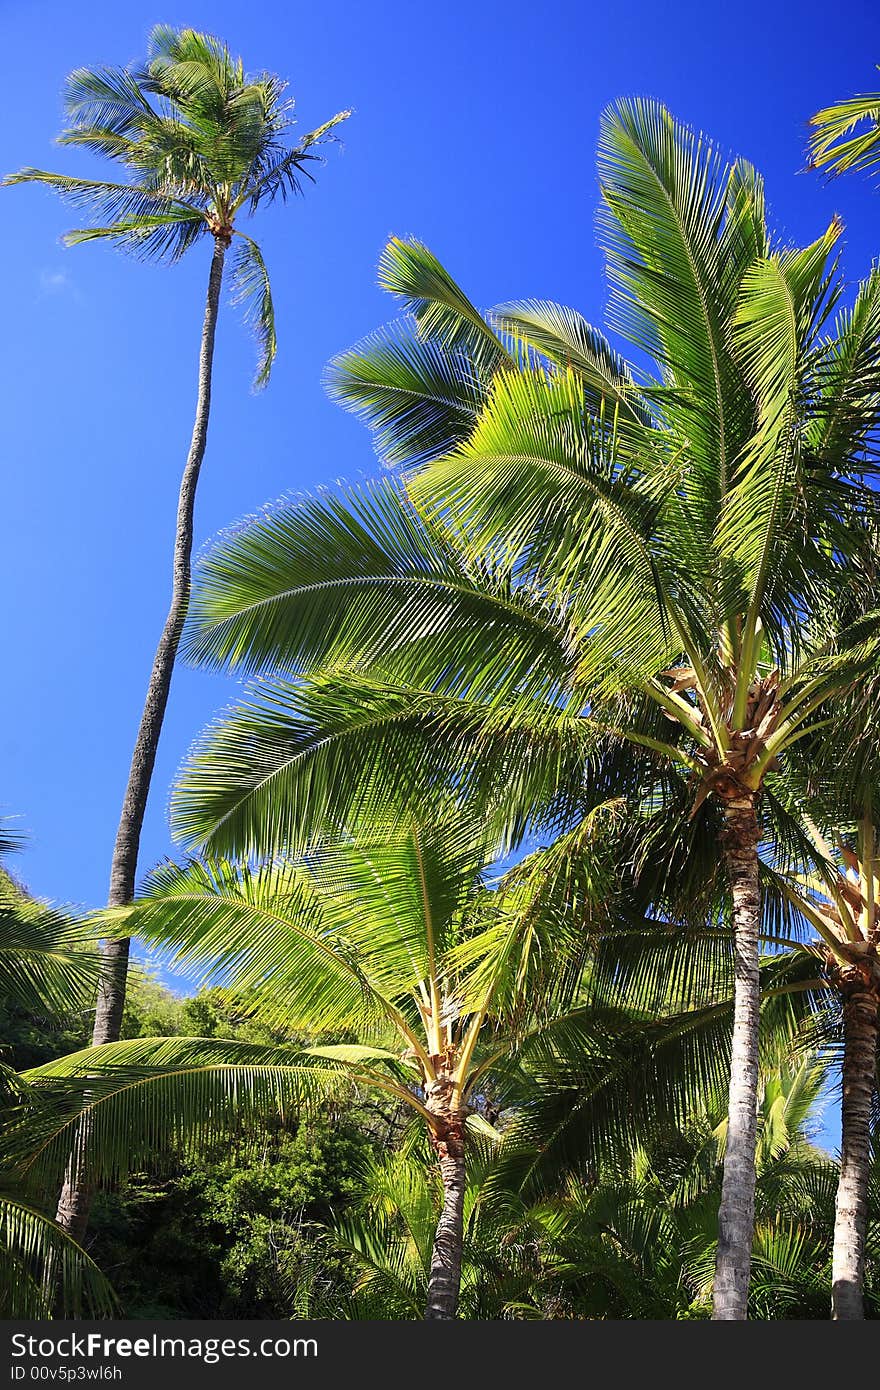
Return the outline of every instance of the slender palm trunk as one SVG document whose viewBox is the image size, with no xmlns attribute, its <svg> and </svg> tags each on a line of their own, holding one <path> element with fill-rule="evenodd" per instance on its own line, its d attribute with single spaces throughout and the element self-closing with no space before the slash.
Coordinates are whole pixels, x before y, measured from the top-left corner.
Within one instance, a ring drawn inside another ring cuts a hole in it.
<svg viewBox="0 0 880 1390">
<path fill-rule="evenodd" d="M 451 1320 L 456 1317 L 461 1278 L 465 1181 L 464 1134 L 463 1115 L 451 1108 L 452 1083 L 446 1079 L 440 1079 L 427 1087 L 427 1107 L 436 1118 L 432 1141 L 438 1158 L 443 1188 L 443 1206 L 436 1230 L 432 1254 L 425 1319 Z"/>
<path fill-rule="evenodd" d="M 108 902 L 111 907 L 125 906 L 134 898 L 140 835 L 178 647 L 189 604 L 194 508 L 198 479 L 206 447 L 210 409 L 213 354 L 227 239 L 217 234 L 210 270 L 199 358 L 197 406 L 190 447 L 180 486 L 173 560 L 172 599 L 156 652 L 133 754 L 112 858 Z M 129 939 L 105 942 L 92 1039 L 93 1045 L 102 1045 L 119 1039 L 126 992 Z M 71 1157 L 55 1219 L 73 1237 L 81 1242 L 88 1222 L 90 1194 L 82 1176 L 81 1166 Z"/>
<path fill-rule="evenodd" d="M 856 966 L 842 983 L 844 994 L 844 1043 L 842 1112 L 841 1161 L 836 1201 L 832 1273 L 832 1319 L 837 1320 L 858 1320 L 864 1318 L 863 1297 L 864 1269 L 870 1159 L 870 1118 L 875 1086 L 878 1034 L 878 990 Z"/>
<path fill-rule="evenodd" d="M 732 896 L 735 968 L 734 1016 L 729 1095 L 727 1143 L 725 1151 L 713 1298 L 713 1318 L 717 1320 L 742 1320 L 746 1319 L 754 1227 L 756 1125 L 757 1107 L 760 991 L 758 942 L 761 910 L 758 853 L 759 831 L 754 794 L 744 792 L 725 802 L 724 811 L 723 853 Z"/>
</svg>

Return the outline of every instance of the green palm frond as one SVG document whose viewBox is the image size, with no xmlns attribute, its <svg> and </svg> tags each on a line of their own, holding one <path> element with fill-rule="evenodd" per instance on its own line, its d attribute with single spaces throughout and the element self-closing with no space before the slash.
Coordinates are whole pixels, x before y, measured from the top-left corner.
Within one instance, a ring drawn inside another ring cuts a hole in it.
<svg viewBox="0 0 880 1390">
<path fill-rule="evenodd" d="M 509 355 L 482 314 L 473 305 L 449 273 L 426 246 L 412 238 L 406 241 L 391 237 L 381 256 L 379 266 L 379 284 L 397 298 L 415 318 L 420 337 L 433 339 L 446 348 L 460 348 L 467 352 L 468 357 L 484 369 L 504 363 L 511 364 Z"/>
<path fill-rule="evenodd" d="M 467 352 L 460 349 L 449 350 L 432 339 L 422 339 L 409 323 L 396 321 L 332 359 L 325 371 L 324 382 L 330 397 L 360 417 L 373 432 L 377 451 L 386 463 L 420 463 L 443 454 L 467 437 L 473 428 L 486 392 L 487 380 L 475 367 Z"/>
<path fill-rule="evenodd" d="M 422 819 L 453 796 L 476 814 L 498 814 L 513 837 L 522 832 L 530 814 L 566 819 L 569 794 L 580 787 L 584 760 L 596 743 L 596 731 L 583 719 L 537 700 L 495 710 L 491 705 L 437 694 L 423 688 L 352 673 L 315 676 L 299 685 L 275 680 L 256 687 L 252 697 L 206 732 L 192 751 L 173 793 L 172 814 L 176 835 L 215 854 L 242 855 L 293 851 L 383 818 Z"/>
<path fill-rule="evenodd" d="M 810 168 L 826 168 L 830 174 L 838 174 L 851 171 L 864 171 L 874 173 L 880 160 L 880 93 L 859 95 L 821 110 L 811 118 L 810 123 L 814 129 L 810 136 L 809 152 Z"/>
<path fill-rule="evenodd" d="M 512 582 L 508 573 L 473 565 L 453 535 L 439 523 L 426 523 L 398 483 L 386 478 L 340 494 L 327 494 L 279 510 L 216 545 L 202 562 L 190 617 L 189 656 L 203 665 L 222 665 L 251 674 L 267 666 L 295 674 L 326 664 L 353 666 L 381 662 L 383 669 L 393 669 L 398 651 L 408 678 L 434 684 L 461 681 L 470 691 L 529 688 L 540 683 L 550 690 L 567 681 L 571 637 L 565 617 L 542 596 Z"/>
<path fill-rule="evenodd" d="M 749 422 L 729 343 L 729 325 L 736 300 L 737 280 L 744 273 L 754 252 L 740 234 L 723 241 L 731 171 L 711 143 L 675 121 L 659 103 L 645 100 L 621 101 L 603 116 L 599 145 L 600 182 L 604 206 L 601 227 L 612 285 L 611 321 L 630 341 L 649 353 L 660 365 L 669 387 L 661 396 L 661 409 L 675 436 L 688 439 L 695 475 L 688 498 L 695 525 L 710 526 L 733 462 L 745 439 Z"/>
<path fill-rule="evenodd" d="M 515 363 L 490 325 L 428 248 L 416 241 L 392 238 L 381 255 L 379 271 L 380 284 L 396 297 L 409 312 L 408 320 L 390 325 L 333 359 L 324 378 L 331 397 L 363 418 L 374 433 L 379 452 L 390 463 L 420 463 L 439 456 L 469 436 L 494 373 Z"/>
<path fill-rule="evenodd" d="M 769 1075 L 763 1089 L 760 1135 L 757 1159 L 759 1170 L 790 1151 L 810 1120 L 827 1079 L 828 1069 L 826 1064 L 818 1062 L 814 1056 L 806 1056 L 792 1069 Z"/>
<path fill-rule="evenodd" d="M 798 446 L 795 430 L 799 376 L 811 345 L 825 291 L 828 257 L 841 229 L 835 220 L 824 236 L 806 250 L 756 261 L 743 277 L 740 300 L 733 323 L 734 343 L 757 403 L 757 428 L 734 473 L 719 518 L 716 542 L 721 553 L 735 560 L 744 576 L 751 606 L 759 607 L 772 558 L 777 556 L 780 528 L 791 521 L 793 491 L 798 483 Z"/>
<path fill-rule="evenodd" d="M 471 833 L 437 827 L 435 833 L 394 829 L 355 845 L 347 842 L 326 848 L 301 868 L 267 864 L 256 870 L 224 863 L 160 866 L 147 880 L 144 896 L 123 915 L 124 927 L 173 953 L 177 969 L 199 969 L 199 979 L 232 987 L 265 1017 L 297 1032 L 358 1029 L 361 1037 L 377 1038 L 418 1021 L 410 996 L 445 951 L 445 939 L 472 889 L 482 860 Z"/>
<path fill-rule="evenodd" d="M 204 209 L 161 194 L 149 187 L 82 180 L 26 168 L 2 181 L 7 185 L 34 182 L 47 186 L 78 207 L 93 209 L 98 216 L 109 216 L 112 220 L 108 224 L 88 227 L 67 232 L 64 239 L 68 246 L 99 239 L 109 239 L 138 258 L 177 261 L 208 229 Z"/>
<path fill-rule="evenodd" d="M 138 1038 L 73 1053 L 22 1074 L 29 1089 L 9 1118 L 2 1144 L 5 1163 L 20 1184 L 38 1189 L 59 1182 L 74 1151 L 90 1181 L 111 1183 L 130 1171 L 159 1166 L 229 1136 L 241 1144 L 257 1143 L 261 1124 L 269 1117 L 289 1119 L 348 1085 L 341 1063 L 309 1056 L 301 1047 L 265 1046 L 216 1038 Z"/>
<path fill-rule="evenodd" d="M 95 932 L 91 925 L 27 896 L 0 871 L 0 1000 L 41 1016 L 82 1011 L 91 1006 L 100 971 L 100 958 L 97 953 Z"/>
<path fill-rule="evenodd" d="M 76 208 L 92 210 L 100 217 L 131 226 L 139 224 L 142 219 L 190 219 L 200 215 L 204 221 L 203 209 L 195 207 L 172 195 L 133 184 L 116 184 L 111 182 L 81 179 L 30 168 L 25 168 L 4 180 L 7 185 L 36 182 L 48 187 Z"/>
<path fill-rule="evenodd" d="M 412 823 L 403 827 L 377 825 L 358 835 L 356 842 L 328 846 L 317 853 L 313 870 L 326 922 L 348 941 L 369 980 L 394 997 L 412 993 L 422 981 L 440 976 L 449 965 L 468 909 L 475 895 L 489 852 L 486 828 L 454 811 L 427 824 Z"/>
<path fill-rule="evenodd" d="M 618 457 L 616 433 L 586 414 L 581 379 L 572 372 L 552 376 L 526 372 L 498 374 L 476 430 L 456 451 L 425 467 L 410 484 L 416 503 L 431 516 L 451 512 L 466 534 L 473 553 L 495 555 L 564 600 L 589 640 L 581 642 L 582 660 L 593 671 L 620 664 L 636 672 L 653 671 L 672 661 L 678 649 L 666 622 L 666 603 L 650 539 L 658 504 L 657 488 L 650 479 L 636 482 L 625 476 L 626 461 Z"/>
<path fill-rule="evenodd" d="M 343 1028 L 360 1019 L 366 1028 L 378 1028 L 385 1017 L 383 1001 L 343 942 L 328 929 L 313 880 L 304 870 L 288 865 L 265 865 L 253 870 L 244 865 L 191 861 L 181 866 L 168 862 L 151 871 L 137 904 L 120 915 L 120 930 L 131 931 L 173 953 L 176 968 L 195 975 L 200 984 L 222 984 L 245 996 L 251 992 L 264 1013 L 272 1008 L 265 989 L 278 999 L 273 1012 L 283 1011 L 285 1024 L 294 1029 L 322 1031 Z"/>
<path fill-rule="evenodd" d="M 314 149 L 337 139 L 332 133 L 336 127 L 352 115 L 352 109 L 340 112 L 299 140 L 295 148 L 277 154 L 273 153 L 260 161 L 261 171 L 246 195 L 246 200 L 250 210 L 254 211 L 264 203 L 270 203 L 280 196 L 284 203 L 289 196 L 302 194 L 302 174 L 314 182 L 314 176 L 306 166 L 310 163 L 323 161 L 323 156 L 314 153 Z"/>
<path fill-rule="evenodd" d="M 0 1194 L 0 1314 L 4 1319 L 35 1320 L 53 1316 L 59 1304 L 62 1316 L 69 1318 L 111 1318 L 117 1311 L 116 1300 L 108 1282 L 86 1252 L 48 1217 L 8 1194 Z M 50 1268 L 55 1276 L 51 1285 L 47 1285 L 45 1274 Z"/>
<path fill-rule="evenodd" d="M 661 1137 L 683 1123 L 689 1110 L 704 1107 L 723 1115 L 728 1082 L 733 995 L 733 962 L 727 952 L 727 967 L 719 979 L 710 972 L 719 966 L 709 958 L 702 1000 L 696 999 L 693 981 L 686 992 L 693 1000 L 682 1010 L 677 990 L 667 991 L 667 1008 L 659 1007 L 650 971 L 633 970 L 622 1003 L 599 974 L 595 977 L 596 991 L 592 1001 L 539 1028 L 517 1053 L 517 1063 L 534 1082 L 533 1100 L 516 1117 L 509 1131 L 510 1178 L 544 1192 L 561 1164 L 588 1173 L 598 1161 L 616 1162 L 631 1144 Z M 816 963 L 800 953 L 764 959 L 762 974 L 765 1061 L 775 1065 L 780 1049 L 799 1041 L 816 1007 L 808 986 L 821 995 L 821 982 L 815 980 Z M 641 949 L 647 965 L 654 947 L 649 933 Z"/>
<path fill-rule="evenodd" d="M 245 322 L 253 329 L 258 343 L 260 356 L 254 384 L 255 389 L 260 389 L 267 383 L 277 349 L 274 309 L 269 278 L 260 248 L 252 238 L 240 234 L 232 264 L 233 304 L 246 305 Z"/>
<path fill-rule="evenodd" d="M 27 840 L 27 832 L 11 824 L 9 817 L 0 816 L 0 860 L 9 855 L 17 853 L 22 849 Z"/>
<path fill-rule="evenodd" d="M 624 416 L 643 426 L 651 425 L 650 408 L 641 396 L 628 363 L 612 349 L 606 337 L 591 325 L 576 311 L 563 305 L 545 301 L 529 300 L 497 306 L 488 316 L 499 331 L 513 336 L 563 370 L 575 370 L 585 385 L 585 399 L 597 414 L 603 407 L 603 403 L 610 403 Z"/>
<path fill-rule="evenodd" d="M 467 983 L 461 999 L 467 1008 L 483 999 L 491 1001 L 492 1016 L 516 1027 L 524 1016 L 549 1018 L 570 1007 L 583 984 L 585 963 L 621 909 L 619 849 L 623 802 L 618 798 L 597 802 L 570 830 L 559 835 L 549 847 L 534 851 L 502 877 L 486 927 L 463 940 L 451 957 Z"/>
<path fill-rule="evenodd" d="M 877 447 L 876 431 L 880 422 L 880 265 L 875 265 L 861 285 L 853 305 L 840 311 L 833 326 L 833 334 L 816 369 L 819 390 L 815 419 L 811 422 L 807 437 L 811 449 L 822 458 L 832 461 L 844 473 L 858 461 L 861 471 L 874 471 Z"/>
</svg>

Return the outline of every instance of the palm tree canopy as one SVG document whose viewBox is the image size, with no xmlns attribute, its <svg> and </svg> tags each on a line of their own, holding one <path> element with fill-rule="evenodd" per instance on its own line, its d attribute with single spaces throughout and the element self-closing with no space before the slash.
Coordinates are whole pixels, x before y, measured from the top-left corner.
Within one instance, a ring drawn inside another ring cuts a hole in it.
<svg viewBox="0 0 880 1390">
<path fill-rule="evenodd" d="M 480 314 L 427 247 L 393 240 L 382 259 L 381 278 L 409 316 L 338 359 L 330 373 L 331 392 L 371 423 L 387 456 L 410 465 L 403 489 L 388 483 L 280 511 L 217 546 L 201 572 L 189 647 L 200 661 L 274 677 L 198 744 L 174 795 L 180 833 L 220 854 L 278 847 L 356 813 L 367 783 L 450 778 L 443 759 L 453 747 L 461 792 L 476 778 L 500 788 L 514 825 L 543 814 L 568 771 L 583 765 L 592 734 L 620 734 L 694 772 L 705 795 L 722 784 L 758 787 L 780 753 L 808 732 L 828 696 L 859 677 L 876 658 L 878 618 L 863 609 L 832 629 L 827 617 L 858 539 L 853 517 L 876 512 L 877 425 L 880 418 L 880 270 L 870 272 L 851 307 L 837 311 L 836 221 L 809 247 L 778 246 L 766 226 L 761 178 L 743 161 L 730 162 L 654 102 L 631 101 L 606 114 L 599 144 L 603 235 L 612 287 L 610 319 L 651 364 L 636 371 L 573 310 L 530 300 Z M 347 757 L 358 770 L 357 788 L 344 775 Z"/>
<path fill-rule="evenodd" d="M 369 836 L 327 844 L 299 864 L 270 862 L 254 868 L 229 862 L 166 864 L 152 873 L 145 896 L 119 915 L 126 928 L 174 951 L 178 965 L 200 967 L 203 977 L 252 994 L 277 1023 L 297 1032 L 349 1035 L 351 1043 L 319 1043 L 309 1054 L 347 1067 L 414 1104 L 412 1089 L 434 1078 L 436 1068 L 462 1060 L 461 1090 L 467 1089 L 467 1069 L 486 1020 L 511 1012 L 512 978 L 526 972 L 530 951 L 550 950 L 538 924 L 528 922 L 485 891 L 481 876 L 490 852 L 484 829 L 462 818 L 429 825 L 377 826 Z"/>
<path fill-rule="evenodd" d="M 284 96 L 286 84 L 271 73 L 248 74 L 222 41 L 208 34 L 158 24 L 151 33 L 145 63 L 127 68 L 76 69 L 67 79 L 64 104 L 68 122 L 58 142 L 111 158 L 124 168 L 123 182 L 85 179 L 28 168 L 6 177 L 4 183 L 40 182 L 95 219 L 96 224 L 67 233 L 67 245 L 105 238 L 135 256 L 174 263 L 208 233 L 229 243 L 238 237 L 233 262 L 233 296 L 256 333 L 261 353 L 256 385 L 265 385 L 275 355 L 276 337 L 270 283 L 259 245 L 236 227 L 236 220 L 277 199 L 299 194 L 333 129 L 351 113 L 344 110 L 298 140 L 292 141 L 294 101 Z"/>
</svg>

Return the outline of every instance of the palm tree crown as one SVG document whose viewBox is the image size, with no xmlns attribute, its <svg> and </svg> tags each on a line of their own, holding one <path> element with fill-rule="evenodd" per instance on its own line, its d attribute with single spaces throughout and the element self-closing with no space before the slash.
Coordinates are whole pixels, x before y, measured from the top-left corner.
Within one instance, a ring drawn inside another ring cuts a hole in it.
<svg viewBox="0 0 880 1390">
<path fill-rule="evenodd" d="M 315 150 L 350 113 L 344 110 L 291 145 L 294 102 L 284 96 L 286 84 L 272 74 L 249 75 L 224 43 L 210 35 L 158 25 L 152 31 L 143 67 L 79 69 L 68 76 L 64 104 L 69 123 L 58 143 L 80 147 L 117 161 L 126 171 L 125 182 L 83 179 L 27 167 L 7 178 L 4 183 L 41 182 L 99 220 L 99 224 L 68 232 L 64 240 L 71 245 L 103 238 L 142 258 L 174 263 L 208 233 L 228 244 L 238 237 L 232 272 L 235 300 L 244 304 L 261 346 L 256 385 L 266 384 L 277 347 L 270 283 L 258 244 L 235 226 L 238 217 L 252 214 L 262 205 L 300 192 L 311 163 L 321 158 Z"/>
</svg>

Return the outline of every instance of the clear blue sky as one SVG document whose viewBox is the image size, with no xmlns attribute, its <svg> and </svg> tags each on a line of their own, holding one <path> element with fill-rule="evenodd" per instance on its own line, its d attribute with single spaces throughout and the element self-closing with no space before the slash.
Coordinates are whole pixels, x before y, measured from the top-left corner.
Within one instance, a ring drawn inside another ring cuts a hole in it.
<svg viewBox="0 0 880 1390">
<path fill-rule="evenodd" d="M 774 225 L 793 239 L 812 240 L 837 210 L 845 220 L 844 264 L 848 278 L 862 276 L 880 245 L 880 199 L 858 176 L 829 185 L 802 169 L 806 118 L 822 104 L 880 83 L 880 8 L 866 0 L 742 0 L 632 1 L 624 7 L 584 0 L 417 3 L 403 7 L 339 0 L 332 4 L 88 0 L 19 4 L 0 1 L 5 108 L 0 128 L 0 171 L 27 164 L 89 174 L 97 164 L 52 142 L 61 124 L 60 90 L 67 71 L 81 64 L 126 63 L 139 56 L 152 23 L 186 24 L 223 35 L 250 68 L 269 67 L 289 79 L 305 131 L 346 105 L 356 110 L 306 199 L 264 213 L 258 231 L 274 283 L 280 347 L 272 383 L 262 396 L 249 394 L 255 353 L 234 309 L 225 309 L 219 330 L 214 413 L 197 510 L 197 544 L 280 495 L 376 471 L 364 428 L 326 400 L 319 380 L 324 362 L 387 318 L 390 304 L 375 286 L 375 263 L 388 234 L 414 234 L 429 244 L 481 305 L 530 295 L 568 301 L 599 322 L 605 283 L 595 240 L 595 144 L 600 110 L 620 95 L 649 94 L 763 169 Z M 44 190 L 2 189 L 6 309 L 2 359 L 5 478 L 0 516 L 5 657 L 0 685 L 0 803 L 32 836 L 18 871 L 36 894 L 91 906 L 102 903 L 122 790 L 153 650 L 165 613 L 176 494 L 194 407 L 195 363 L 209 248 L 201 247 L 176 269 L 144 267 L 103 246 L 62 249 L 58 237 L 77 217 Z M 193 737 L 238 692 L 231 681 L 181 667 L 175 678 L 142 846 L 141 870 L 171 849 L 166 818 L 168 787 Z"/>
</svg>

